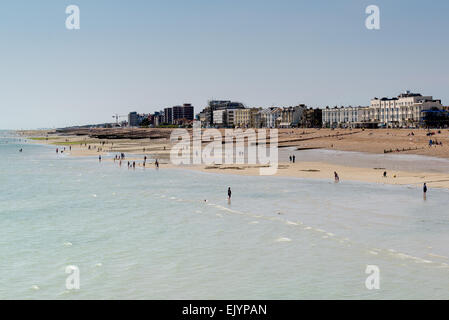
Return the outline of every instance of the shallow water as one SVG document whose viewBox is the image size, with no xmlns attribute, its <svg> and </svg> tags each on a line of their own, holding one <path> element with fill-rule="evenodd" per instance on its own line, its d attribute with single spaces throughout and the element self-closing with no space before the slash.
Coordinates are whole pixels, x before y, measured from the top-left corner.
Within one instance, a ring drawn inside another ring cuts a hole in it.
<svg viewBox="0 0 449 320">
<path fill-rule="evenodd" d="M 280 162 L 288 162 L 289 155 L 295 155 L 297 161 L 316 162 L 324 162 L 339 165 L 366 168 L 383 168 L 389 170 L 398 170 L 416 172 L 426 172 L 449 173 L 449 159 L 409 154 L 374 154 L 359 152 L 355 152 L 323 149 L 301 150 L 297 150 L 297 148 L 290 147 L 280 149 L 279 154 Z"/>
<path fill-rule="evenodd" d="M 449 247 L 447 199 L 449 194 L 447 190 L 431 190 L 424 202 L 420 188 L 378 185 L 350 182 L 335 183 L 327 181 L 274 177 L 254 177 L 205 173 L 178 169 L 127 169 L 107 160 L 101 163 L 95 158 L 72 158 L 55 154 L 54 147 L 25 144 L 9 136 L 0 139 L 0 298 L 51 299 L 261 299 L 360 299 L 449 298 Z M 369 290 L 365 288 L 366 265 L 377 265 L 380 270 L 380 290 Z M 80 269 L 81 290 L 67 290 L 65 267 L 74 264 Z M 226 196 L 228 185 L 233 189 L 232 204 L 228 203 Z M 22 145 L 24 153 L 17 152 Z"/>
</svg>

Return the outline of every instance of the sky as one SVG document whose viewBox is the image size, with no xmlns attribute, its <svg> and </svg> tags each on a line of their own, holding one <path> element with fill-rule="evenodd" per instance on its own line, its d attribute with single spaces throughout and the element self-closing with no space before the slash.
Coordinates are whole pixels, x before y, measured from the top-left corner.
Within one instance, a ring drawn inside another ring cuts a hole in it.
<svg viewBox="0 0 449 320">
<path fill-rule="evenodd" d="M 289 106 L 304 103 L 312 107 L 343 105 L 368 105 L 373 97 L 395 96 L 407 90 L 433 96 L 449 106 L 449 0 L 420 1 L 414 0 L 307 0 L 163 0 L 159 1 L 143 0 L 43 0 L 1 0 L 0 8 L 0 129 L 30 129 L 113 122 L 113 114 L 125 115 L 131 111 L 146 113 L 185 103 L 193 103 L 196 114 L 203 109 L 211 99 L 222 99 L 242 102 L 249 107 Z M 365 26 L 365 7 L 376 4 L 380 9 L 380 30 L 368 30 Z M 76 4 L 80 10 L 80 30 L 66 30 L 66 8 Z"/>
</svg>

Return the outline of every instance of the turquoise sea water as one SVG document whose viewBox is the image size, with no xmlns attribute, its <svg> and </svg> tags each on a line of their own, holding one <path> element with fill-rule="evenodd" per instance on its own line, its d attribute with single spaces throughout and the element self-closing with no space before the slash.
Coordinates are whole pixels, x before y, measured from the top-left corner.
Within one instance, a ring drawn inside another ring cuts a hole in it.
<svg viewBox="0 0 449 320">
<path fill-rule="evenodd" d="M 177 169 L 143 169 L 129 170 L 110 161 L 99 163 L 96 157 L 79 158 L 57 155 L 54 147 L 27 144 L 5 133 L 0 133 L 0 299 L 317 299 L 362 299 L 449 298 L 449 214 L 447 207 L 449 192 L 445 190 L 431 190 L 424 202 L 420 188 L 377 185 L 343 181 L 339 184 L 328 181 L 272 177 L 252 177 L 214 174 Z M 380 290 L 369 290 L 365 287 L 366 265 L 377 265 L 380 271 Z M 65 267 L 73 264 L 80 269 L 80 290 L 67 290 Z M 232 204 L 228 203 L 226 195 L 228 185 L 233 189 Z M 23 146 L 24 153 L 17 152 Z"/>
</svg>

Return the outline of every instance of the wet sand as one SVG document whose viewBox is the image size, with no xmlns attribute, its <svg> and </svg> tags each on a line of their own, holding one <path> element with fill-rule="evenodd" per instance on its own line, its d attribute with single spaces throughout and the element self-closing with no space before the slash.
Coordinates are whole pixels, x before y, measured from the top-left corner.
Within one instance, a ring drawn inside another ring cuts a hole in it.
<svg viewBox="0 0 449 320">
<path fill-rule="evenodd" d="M 449 130 L 434 131 L 435 135 L 428 138 L 426 130 L 418 130 L 390 129 L 386 130 L 312 129 L 279 129 L 279 168 L 274 176 L 285 176 L 303 178 L 327 179 L 333 181 L 334 171 L 338 172 L 341 181 L 357 181 L 382 184 L 409 185 L 420 187 L 426 181 L 430 188 L 449 188 Z M 100 139 L 87 136 L 65 136 L 51 134 L 41 131 L 26 131 L 19 134 L 28 138 L 30 142 L 50 144 L 60 148 L 66 147 L 66 152 L 73 156 L 95 156 L 102 155 L 104 161 L 112 160 L 105 157 L 108 153 L 113 156 L 122 152 L 128 155 L 122 166 L 128 161 L 136 161 L 136 166 L 141 167 L 144 155 L 148 158 L 146 167 L 153 167 L 154 159 L 158 159 L 162 168 L 177 168 L 198 170 L 217 173 L 247 175 L 259 175 L 259 165 L 219 165 L 173 166 L 169 161 L 171 145 L 169 139 Z M 428 147 L 429 138 L 443 142 L 442 146 Z M 297 163 L 290 163 L 288 157 L 295 154 Z M 387 171 L 387 178 L 383 177 L 383 171 Z M 409 148 L 414 150 L 402 151 Z"/>
</svg>

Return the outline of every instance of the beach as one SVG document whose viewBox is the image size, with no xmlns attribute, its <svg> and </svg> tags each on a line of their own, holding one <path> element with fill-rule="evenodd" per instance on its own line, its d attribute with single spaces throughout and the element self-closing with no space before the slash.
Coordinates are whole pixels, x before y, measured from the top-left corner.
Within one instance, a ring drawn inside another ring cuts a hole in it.
<svg viewBox="0 0 449 320">
<path fill-rule="evenodd" d="M 426 182 L 430 188 L 449 188 L 449 130 L 431 130 L 435 134 L 429 137 L 426 129 L 390 129 L 372 130 L 350 129 L 279 129 L 279 164 L 275 176 L 300 178 L 333 180 L 334 172 L 338 173 L 341 180 L 345 180 L 381 184 L 421 186 Z M 123 153 L 127 154 L 127 161 L 136 161 L 136 166 L 141 166 L 145 156 L 149 159 L 148 163 L 158 159 L 162 167 L 187 169 L 215 173 L 246 175 L 259 175 L 260 164 L 233 164 L 189 165 L 175 166 L 170 163 L 170 151 L 173 145 L 169 141 L 170 129 L 140 129 L 141 134 L 147 134 L 151 138 L 132 139 L 120 138 L 120 128 L 113 131 L 114 139 L 106 138 L 101 139 L 97 136 L 112 136 L 111 132 L 97 129 L 93 134 L 97 138 L 90 136 L 85 132 L 81 135 L 55 133 L 47 131 L 23 131 L 19 134 L 31 142 L 48 144 L 64 148 L 72 156 L 102 156 Z M 429 147 L 429 138 L 442 144 Z M 289 162 L 289 155 L 296 155 L 295 163 Z"/>
</svg>

